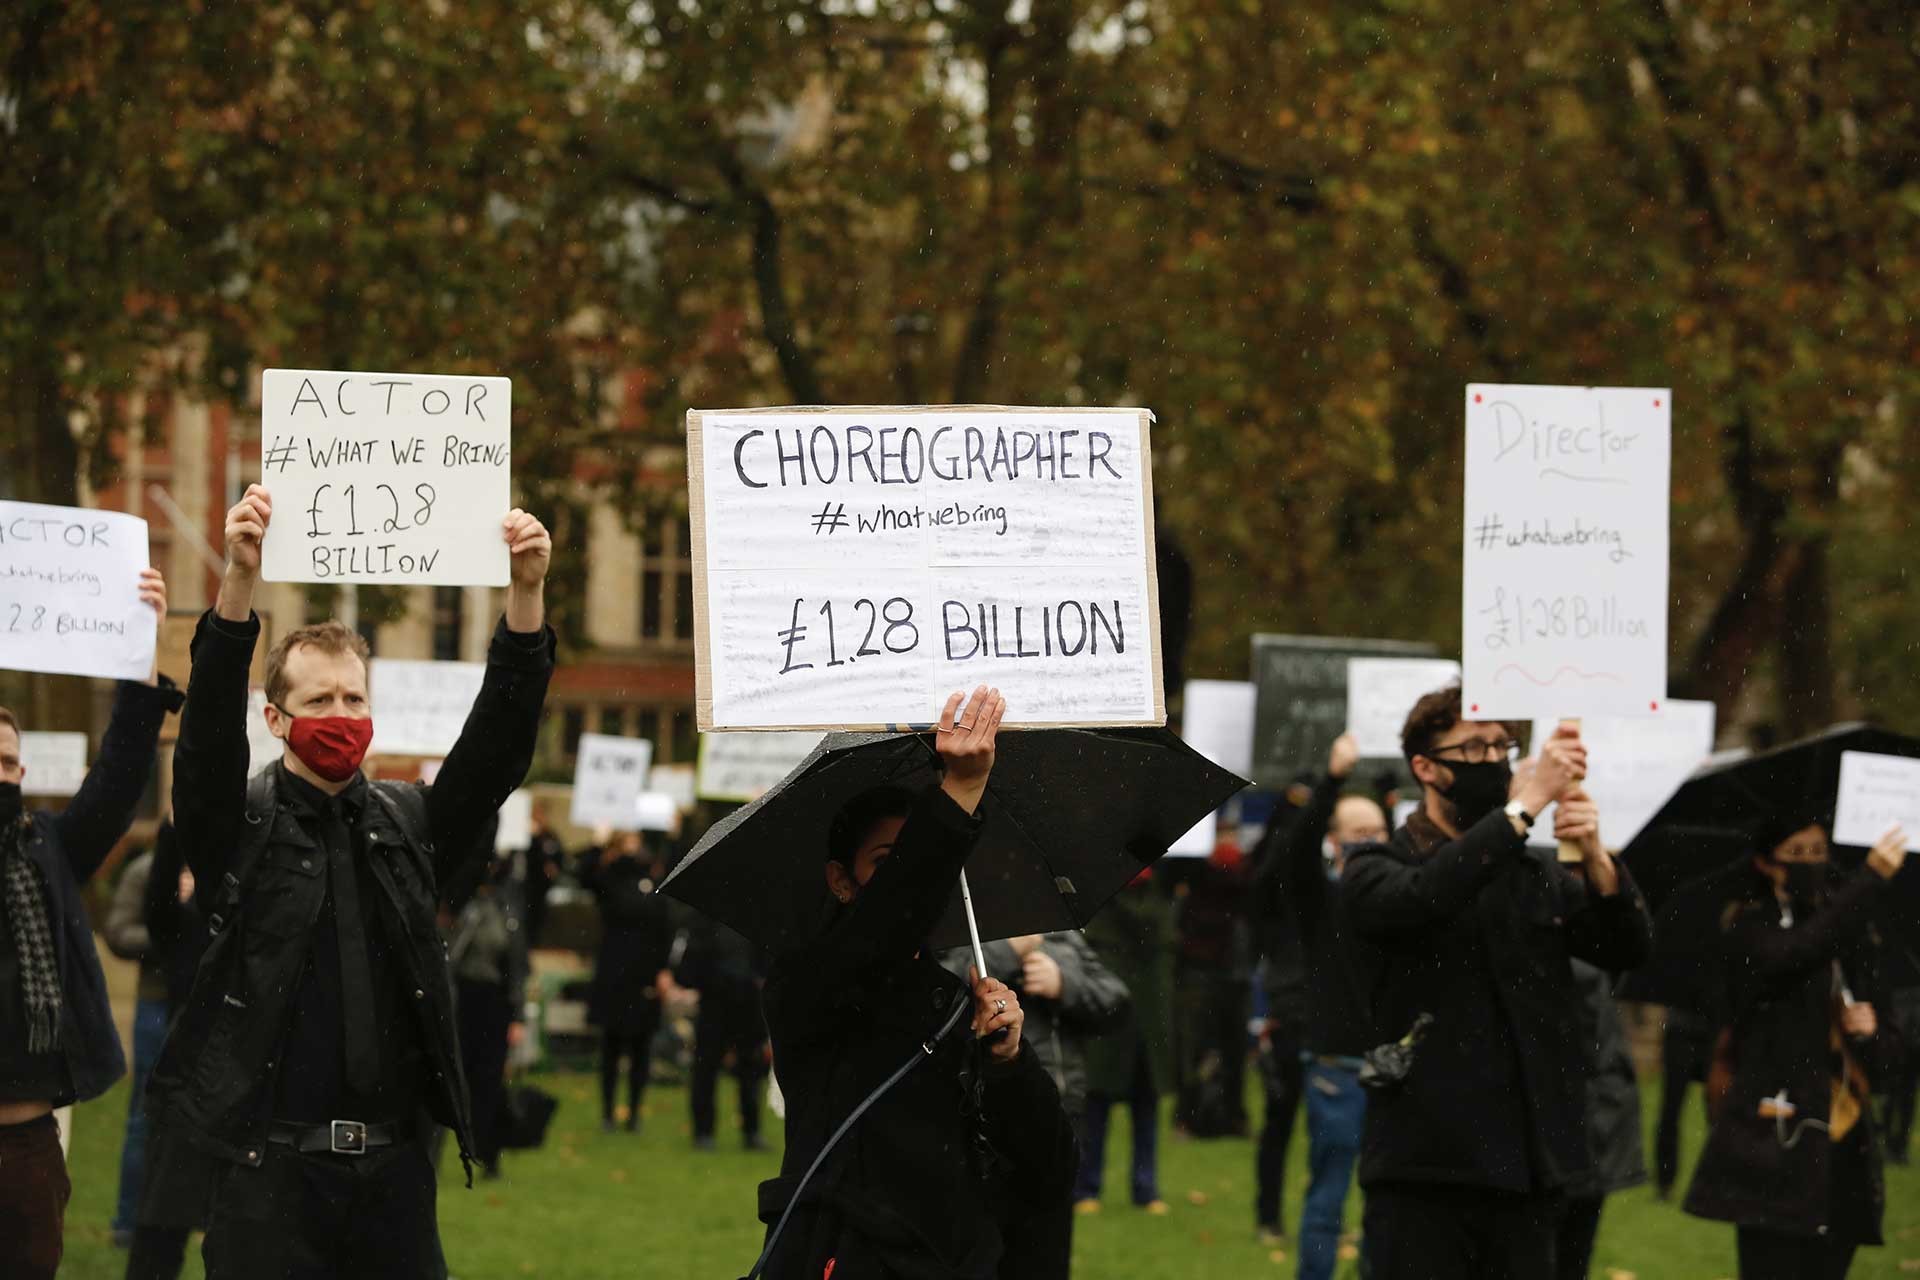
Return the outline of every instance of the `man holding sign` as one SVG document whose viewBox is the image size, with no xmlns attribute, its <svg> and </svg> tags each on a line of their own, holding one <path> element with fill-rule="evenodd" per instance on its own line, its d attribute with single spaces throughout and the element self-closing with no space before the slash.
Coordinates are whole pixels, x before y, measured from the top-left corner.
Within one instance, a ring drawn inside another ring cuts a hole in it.
<svg viewBox="0 0 1920 1280">
<path fill-rule="evenodd" d="M 260 626 L 250 607 L 275 506 L 267 490 L 255 484 L 227 516 L 228 565 L 215 608 L 202 618 L 193 643 L 193 674 L 178 745 L 173 796 L 178 835 L 206 902 L 215 937 L 153 1078 L 154 1114 L 226 1164 L 215 1183 L 204 1250 L 208 1276 L 444 1277 L 435 1217 L 435 1185 L 418 1120 L 425 1111 L 454 1132 L 470 1171 L 473 1133 L 454 1027 L 446 956 L 434 920 L 441 889 L 466 862 L 490 857 L 483 829 L 529 768 L 555 650 L 542 598 L 552 543 L 542 523 L 519 509 L 504 514 L 496 533 L 511 563 L 504 619 L 493 635 L 484 681 L 468 722 L 432 786 L 367 781 L 359 771 L 373 731 L 365 645 L 336 621 L 297 629 L 276 643 L 267 663 L 267 724 L 285 744 L 280 761 L 247 779 L 247 674 Z"/>
<path fill-rule="evenodd" d="M 58 813 L 27 813 L 21 787 L 33 761 L 22 757 L 20 724 L 12 712 L 0 707 L 0 1236 L 13 1276 L 53 1277 L 62 1255 L 64 1211 L 70 1189 L 53 1110 L 104 1094 L 126 1067 L 81 891 L 127 829 L 152 771 L 162 719 L 180 705 L 180 693 L 151 669 L 155 632 L 166 611 L 166 585 L 157 570 L 140 571 L 137 591 L 103 603 L 104 610 L 152 609 L 153 618 L 142 617 L 148 674 L 144 684 L 122 679 L 98 758 L 69 805 Z"/>
</svg>

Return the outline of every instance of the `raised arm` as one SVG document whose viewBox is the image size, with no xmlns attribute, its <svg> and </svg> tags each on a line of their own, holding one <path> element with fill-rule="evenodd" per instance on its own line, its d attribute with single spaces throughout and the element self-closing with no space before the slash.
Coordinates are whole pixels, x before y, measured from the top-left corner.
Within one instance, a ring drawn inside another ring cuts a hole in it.
<svg viewBox="0 0 1920 1280">
<path fill-rule="evenodd" d="M 1905 858 L 1905 835 L 1897 828 L 1876 844 L 1866 864 L 1853 873 L 1831 896 L 1823 908 L 1790 929 L 1774 928 L 1748 916 L 1734 925 L 1729 942 L 1736 955 L 1743 959 L 1751 976 L 1769 983 L 1793 979 L 1838 957 L 1861 930 L 1888 881 L 1897 874 Z"/>
<path fill-rule="evenodd" d="M 1380 941 L 1448 922 L 1471 905 L 1479 891 L 1509 863 L 1525 856 L 1523 841 L 1503 813 L 1495 812 L 1480 820 L 1460 836 L 1441 845 L 1419 862 L 1403 862 L 1386 847 L 1362 850 L 1348 862 L 1338 885 L 1355 930 L 1364 936 Z"/>
</svg>

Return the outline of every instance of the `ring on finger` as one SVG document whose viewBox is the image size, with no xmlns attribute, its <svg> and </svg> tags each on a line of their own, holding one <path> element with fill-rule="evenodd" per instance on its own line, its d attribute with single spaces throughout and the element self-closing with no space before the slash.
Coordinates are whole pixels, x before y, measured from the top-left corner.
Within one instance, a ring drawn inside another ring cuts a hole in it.
<svg viewBox="0 0 1920 1280">
<path fill-rule="evenodd" d="M 1007 1002 L 1003 999 L 995 999 L 995 1008 L 997 1013 L 1004 1013 L 1007 1008 Z"/>
</svg>

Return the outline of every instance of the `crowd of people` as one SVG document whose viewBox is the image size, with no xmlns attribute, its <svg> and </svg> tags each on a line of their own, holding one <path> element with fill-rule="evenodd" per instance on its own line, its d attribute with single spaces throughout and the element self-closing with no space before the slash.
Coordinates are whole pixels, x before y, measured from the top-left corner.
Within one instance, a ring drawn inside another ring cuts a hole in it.
<svg viewBox="0 0 1920 1280">
<path fill-rule="evenodd" d="M 1211 858 L 1154 862 L 1080 930 L 1028 935 L 943 951 L 926 944 L 977 841 L 1006 701 L 996 689 L 953 695 L 937 718 L 935 782 L 859 793 L 820 835 L 820 916 L 808 934 L 770 950 L 661 894 L 674 849 L 620 832 L 571 857 L 543 822 L 530 848 L 495 855 L 494 816 L 528 771 L 557 647 L 543 604 L 551 537 L 524 511 L 502 520 L 513 572 L 468 726 L 431 785 L 370 780 L 363 771 L 373 717 L 365 643 L 333 621 L 288 631 L 266 655 L 267 723 L 285 754 L 249 776 L 248 675 L 261 626 L 251 607 L 272 496 L 254 485 L 227 516 L 227 572 L 194 637 L 189 685 L 123 682 L 86 783 L 61 811 L 26 810 L 18 719 L 0 708 L 0 1241 L 10 1276 L 56 1275 L 69 1185 L 53 1111 L 103 1094 L 127 1071 L 81 891 L 123 837 L 153 773 L 163 719 L 179 712 L 168 822 L 122 873 L 101 931 L 111 950 L 140 964 L 128 1120 L 113 1228 L 133 1277 L 175 1277 L 197 1230 L 209 1277 L 445 1276 L 435 1205 L 439 1143 L 451 1143 L 469 1184 L 502 1168 L 510 1055 L 524 1042 L 530 960 L 560 878 L 590 891 L 601 923 L 587 1006 L 599 1038 L 602 1127 L 638 1129 L 665 1010 L 697 992 L 690 1080 L 693 1146 L 715 1146 L 719 1076 L 736 1076 L 742 1143 L 758 1151 L 768 1075 L 784 1097 L 785 1152 L 752 1208 L 768 1231 L 754 1274 L 775 1277 L 1066 1277 L 1076 1220 L 1104 1211 L 1112 1110 L 1130 1110 L 1125 1196 L 1140 1213 L 1166 1215 L 1157 1160 L 1165 1103 L 1186 1139 L 1256 1134 L 1250 1230 L 1273 1242 L 1298 1231 L 1298 1275 L 1323 1280 L 1349 1255 L 1371 1279 L 1586 1276 L 1609 1193 L 1647 1180 L 1638 1078 L 1615 990 L 1655 949 L 1655 921 L 1629 870 L 1603 842 L 1578 729 L 1565 725 L 1525 758 L 1507 724 L 1467 718 L 1457 686 L 1431 692 L 1409 710 L 1402 736 L 1411 807 L 1363 780 L 1354 739 L 1330 742 L 1324 767 L 1281 795 L 1256 839 L 1223 838 Z M 1704 1083 L 1710 1134 L 1682 1203 L 1688 1213 L 1734 1225 L 1742 1277 L 1844 1277 L 1857 1247 L 1880 1243 L 1884 1157 L 1905 1161 L 1917 1071 L 1915 993 L 1884 988 L 1875 908 L 1907 855 L 1896 830 L 1844 875 L 1830 859 L 1830 814 L 1759 812 L 1698 972 L 1701 1000 L 1668 1011 L 1654 1181 L 1663 1198 L 1678 1187 L 1678 1122 L 1690 1084 Z M 1304 1108 L 1309 1182 L 1293 1216 L 1282 1199 L 1288 1149 Z M 1528 844 L 1549 806 L 1560 856 Z M 1356 1245 L 1344 1212 L 1356 1177 L 1365 1201 Z M 141 597 L 164 617 L 165 583 L 149 572 Z"/>
</svg>

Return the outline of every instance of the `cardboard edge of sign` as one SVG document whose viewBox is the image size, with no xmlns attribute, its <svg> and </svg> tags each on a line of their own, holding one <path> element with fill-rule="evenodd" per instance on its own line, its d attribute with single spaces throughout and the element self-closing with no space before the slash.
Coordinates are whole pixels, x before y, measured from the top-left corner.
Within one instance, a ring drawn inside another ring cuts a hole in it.
<svg viewBox="0 0 1920 1280">
<path fill-rule="evenodd" d="M 834 731 L 893 732 L 913 731 L 911 727 L 894 724 L 864 724 L 716 726 L 713 713 L 711 640 L 707 626 L 709 598 L 706 563 L 704 424 L 707 415 L 739 416 L 795 413 L 846 414 L 899 413 L 903 414 L 984 413 L 1096 413 L 1133 415 L 1137 422 L 1144 514 L 1144 550 L 1149 614 L 1147 631 L 1152 645 L 1153 718 L 1145 720 L 1008 724 L 1011 729 L 1162 727 L 1167 721 L 1163 652 L 1160 631 L 1160 592 L 1157 570 L 1157 531 L 1154 516 L 1151 441 L 1152 411 L 1142 407 L 1108 406 L 1019 406 L 992 404 L 904 405 L 793 405 L 730 409 L 688 409 L 686 420 L 686 442 L 694 585 L 694 624 L 697 730 L 737 732 Z"/>
</svg>

